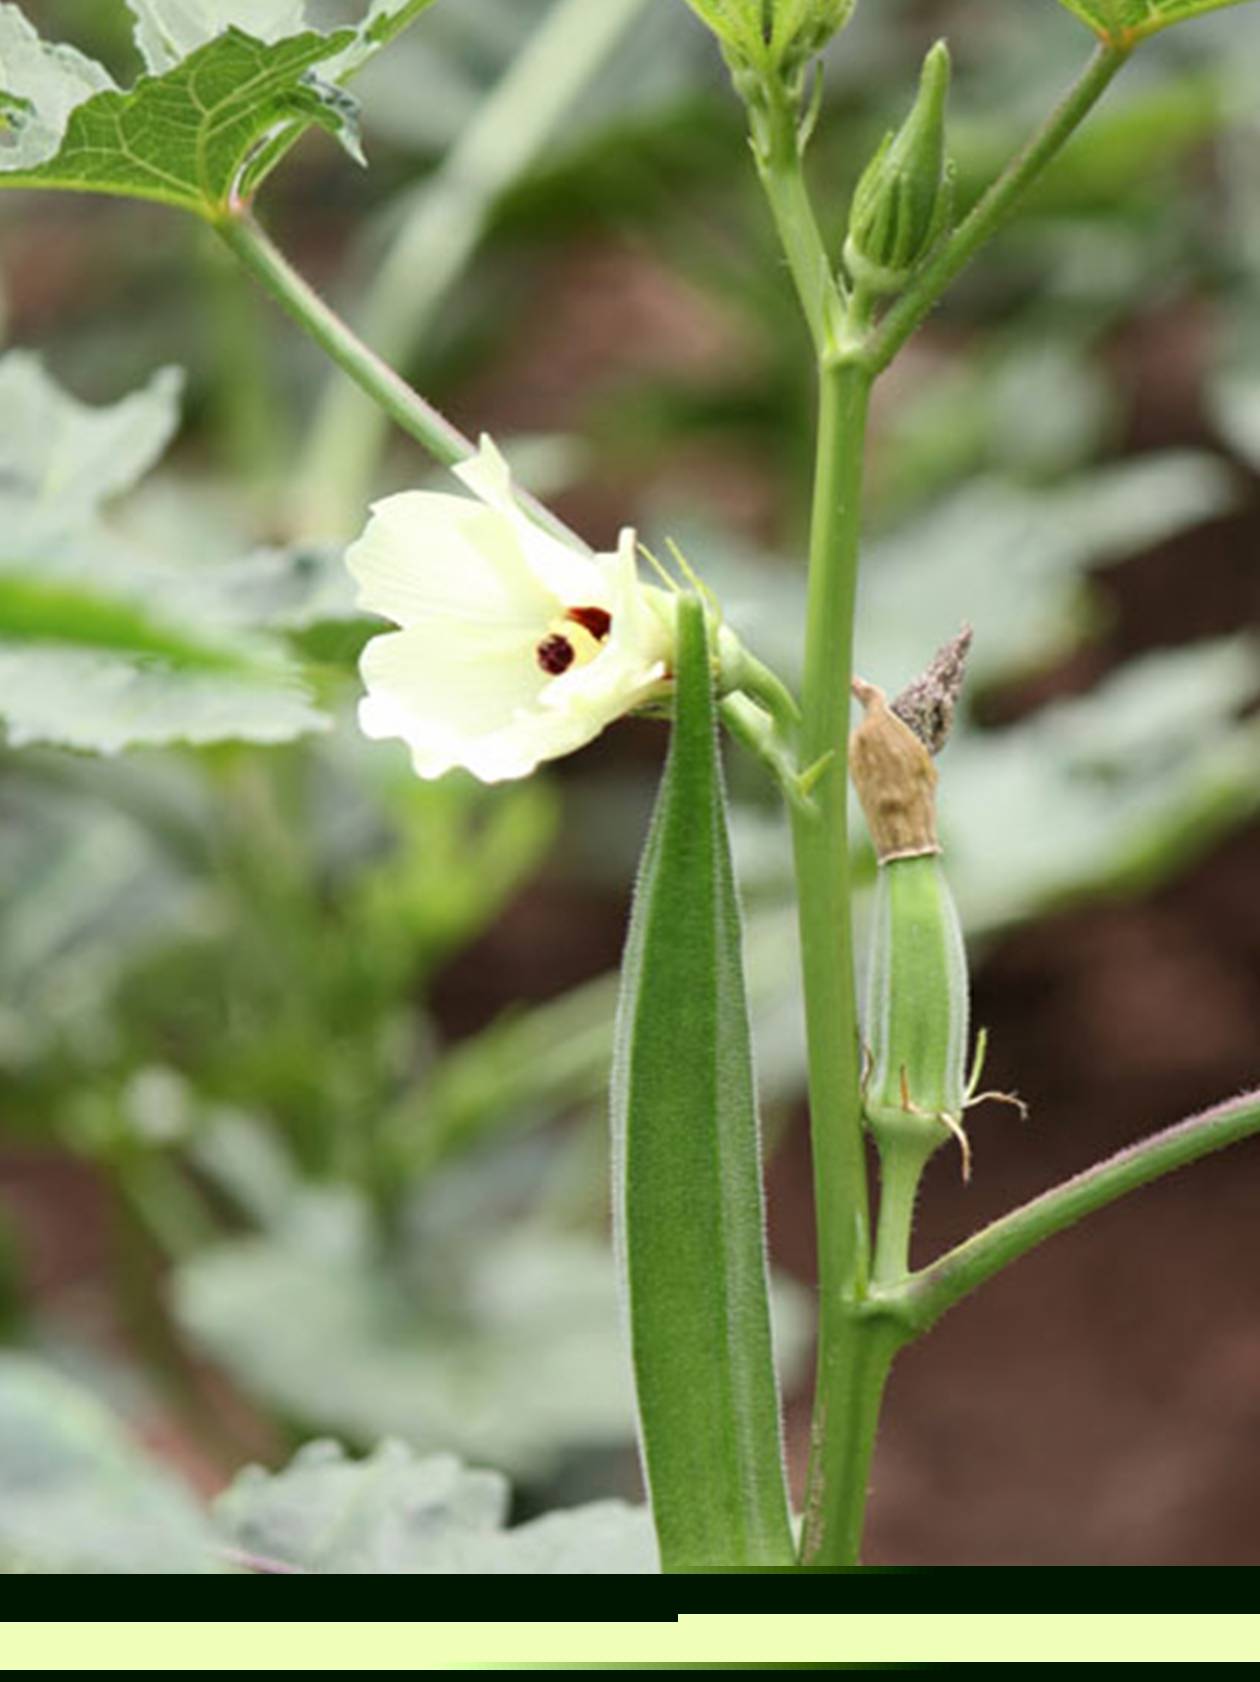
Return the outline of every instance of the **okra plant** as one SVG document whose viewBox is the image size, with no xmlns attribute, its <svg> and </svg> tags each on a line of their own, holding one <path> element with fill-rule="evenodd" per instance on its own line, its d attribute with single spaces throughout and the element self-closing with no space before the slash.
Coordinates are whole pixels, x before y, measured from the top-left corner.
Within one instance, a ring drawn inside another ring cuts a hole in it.
<svg viewBox="0 0 1260 1682">
<path fill-rule="evenodd" d="M 362 392 L 473 494 L 410 490 L 359 510 L 361 534 L 345 553 L 362 608 L 393 626 L 370 639 L 362 659 L 362 732 L 405 742 L 420 778 L 462 770 L 493 784 L 583 747 L 625 713 L 667 718 L 671 743 L 638 881 L 624 959 L 612 1081 L 614 1233 L 637 1396 L 641 1457 L 664 1570 L 850 1565 L 859 1560 L 869 1468 L 886 1376 L 897 1353 L 981 1283 L 1049 1236 L 1157 1176 L 1260 1129 L 1260 1093 L 1251 1093 L 1155 1135 L 996 1221 L 926 1266 L 910 1266 L 911 1221 L 921 1173 L 935 1151 L 952 1146 L 972 1173 L 966 1111 L 985 1097 L 1023 1107 L 1013 1094 L 980 1092 L 984 1034 L 970 1038 L 967 967 L 934 810 L 970 640 L 965 599 L 916 672 L 852 672 L 852 632 L 860 547 L 865 434 L 872 387 L 1151 35 L 1238 0 L 1061 0 L 1095 39 L 1080 77 L 973 206 L 957 203 L 949 142 L 950 56 L 944 41 L 927 52 L 908 111 L 861 169 L 839 238 L 805 174 L 810 135 L 828 118 L 821 54 L 841 54 L 855 0 L 686 0 L 714 36 L 746 115 L 751 152 L 815 358 L 818 407 L 802 684 L 798 695 L 733 633 L 716 598 L 679 549 L 651 556 L 628 527 L 612 553 L 596 553 L 521 487 L 489 437 L 474 445 L 415 391 L 313 290 L 266 232 L 257 204 L 268 177 L 304 132 L 319 127 L 359 155 L 352 77 L 434 1 L 374 0 L 359 23 L 328 32 L 308 25 L 303 0 L 130 0 L 145 71 L 129 89 L 75 50 L 42 41 L 17 5 L 0 5 L 0 185 L 142 197 L 194 214 Z M 786 1482 L 767 1275 L 760 1140 L 735 878 L 718 746 L 722 729 L 773 778 L 792 825 L 799 914 L 819 1263 L 816 1390 L 803 1514 L 794 1520 Z M 878 867 L 860 1009 L 853 936 L 851 791 L 864 812 Z M 46 635 L 63 603 L 35 580 L 18 592 L 24 636 Z M 879 1164 L 877 1216 L 871 1220 L 867 1136 Z"/>
</svg>

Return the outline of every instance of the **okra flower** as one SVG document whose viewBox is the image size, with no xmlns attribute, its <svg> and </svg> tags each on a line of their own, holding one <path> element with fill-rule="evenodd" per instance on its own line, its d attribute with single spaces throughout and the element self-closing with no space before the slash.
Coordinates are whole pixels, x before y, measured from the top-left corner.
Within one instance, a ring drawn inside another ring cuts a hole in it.
<svg viewBox="0 0 1260 1682">
<path fill-rule="evenodd" d="M 642 585 L 637 574 L 634 532 L 623 531 L 615 554 L 589 554 L 542 529 L 515 501 L 509 469 L 494 444 L 483 435 L 479 454 L 453 470 L 479 500 L 438 493 L 406 492 L 377 501 L 363 535 L 347 550 L 346 561 L 359 586 L 358 604 L 401 627 L 368 642 L 360 664 L 367 694 L 360 704 L 360 726 L 370 738 L 401 738 L 409 746 L 417 774 L 432 779 L 460 766 L 487 783 L 525 776 L 540 762 L 569 753 L 595 738 L 610 722 L 664 692 L 673 646 L 673 600 L 666 591 Z"/>
</svg>

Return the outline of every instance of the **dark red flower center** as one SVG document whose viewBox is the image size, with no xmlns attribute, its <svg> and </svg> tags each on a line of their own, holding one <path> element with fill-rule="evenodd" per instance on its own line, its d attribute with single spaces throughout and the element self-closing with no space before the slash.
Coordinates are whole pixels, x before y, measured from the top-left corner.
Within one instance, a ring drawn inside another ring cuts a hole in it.
<svg viewBox="0 0 1260 1682">
<path fill-rule="evenodd" d="M 537 646 L 536 655 L 538 664 L 544 672 L 551 676 L 556 676 L 565 672 L 573 663 L 575 656 L 574 648 L 567 638 L 559 634 L 552 634 L 543 639 Z"/>
<path fill-rule="evenodd" d="M 597 641 L 603 641 L 607 636 L 611 627 L 611 616 L 605 609 L 595 606 L 579 606 L 568 610 L 566 617 L 571 621 L 583 627 Z"/>
<path fill-rule="evenodd" d="M 541 669 L 550 676 L 560 676 L 577 661 L 584 664 L 595 657 L 596 649 L 593 645 L 601 643 L 608 637 L 612 621 L 610 613 L 599 606 L 579 606 L 566 610 L 565 621 L 579 628 L 576 647 L 574 638 L 561 631 L 552 630 L 536 646 L 536 658 Z"/>
</svg>

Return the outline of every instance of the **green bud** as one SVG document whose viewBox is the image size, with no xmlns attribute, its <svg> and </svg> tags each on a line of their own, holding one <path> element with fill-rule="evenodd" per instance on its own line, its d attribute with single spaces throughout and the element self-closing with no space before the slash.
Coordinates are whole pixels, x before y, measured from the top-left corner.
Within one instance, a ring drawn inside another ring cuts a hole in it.
<svg viewBox="0 0 1260 1682">
<path fill-rule="evenodd" d="M 852 14 L 857 0 L 687 0 L 687 4 L 717 36 L 733 72 L 789 77 L 826 46 L 827 42 L 844 27 Z"/>
<path fill-rule="evenodd" d="M 843 29 L 852 15 L 856 0 L 765 0 L 766 26 L 771 52 L 779 70 L 790 73 L 823 50 L 831 39 Z"/>
<path fill-rule="evenodd" d="M 896 293 L 947 227 L 952 211 L 952 171 L 946 155 L 945 112 L 950 80 L 950 57 L 943 40 L 932 48 L 924 62 L 916 103 L 900 130 L 887 136 L 865 170 L 854 193 L 844 254 L 845 264 L 856 285 L 872 293 Z"/>
</svg>

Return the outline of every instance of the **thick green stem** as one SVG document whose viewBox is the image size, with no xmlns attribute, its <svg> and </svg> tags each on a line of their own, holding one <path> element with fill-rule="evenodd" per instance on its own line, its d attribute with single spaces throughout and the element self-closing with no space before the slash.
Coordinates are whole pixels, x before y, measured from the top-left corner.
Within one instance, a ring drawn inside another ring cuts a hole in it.
<svg viewBox="0 0 1260 1682">
<path fill-rule="evenodd" d="M 906 1326 L 871 1311 L 882 1296 L 893 1307 L 889 1281 L 905 1276 L 916 1172 L 894 1173 L 886 1187 L 872 1296 L 868 1200 L 859 1093 L 860 1059 L 852 961 L 845 763 L 865 429 L 871 381 L 892 359 L 949 284 L 1079 124 L 1124 62 L 1124 51 L 1102 46 L 1070 93 L 873 332 L 834 279 L 804 182 L 792 111 L 783 101 L 753 113 L 754 145 L 759 169 L 817 351 L 821 386 L 800 745 L 802 766 L 830 761 L 816 786 L 812 810 L 793 810 L 809 1056 L 810 1098 L 819 1253 L 820 1313 L 818 1368 L 801 1557 L 806 1564 L 849 1565 L 858 1559 L 873 1442 L 884 1381 Z"/>
<path fill-rule="evenodd" d="M 444 466 L 453 466 L 475 454 L 475 446 L 377 355 L 352 330 L 293 267 L 247 211 L 240 206 L 214 223 L 217 232 L 240 262 L 295 321 L 379 407 Z M 519 503 L 542 526 L 569 542 L 579 541 L 553 514 L 527 493 L 518 490 Z"/>
<path fill-rule="evenodd" d="M 479 244 L 497 199 L 537 158 L 581 90 L 616 45 L 646 0 L 557 0 L 437 170 L 417 192 L 397 234 L 376 271 L 358 319 L 363 337 L 385 361 L 401 365 L 415 348 Z M 383 440 L 383 416 L 352 387 L 334 378 L 319 405 L 297 475 L 296 518 L 305 532 L 340 537 L 360 516 Z"/>
<path fill-rule="evenodd" d="M 888 1296 L 889 1307 L 895 1306 L 922 1331 L 970 1292 L 1037 1245 L 1127 1193 L 1260 1130 L 1260 1090 L 1208 1110 L 1142 1140 L 1045 1193 L 982 1229 Z"/>
<path fill-rule="evenodd" d="M 882 371 L 934 307 L 942 294 L 1013 210 L 1024 193 L 1067 142 L 1127 60 L 1129 48 L 1103 42 L 1098 47 L 1082 73 L 1049 117 L 1014 157 L 934 257 L 924 266 L 880 323 L 866 349 L 866 356 L 875 372 Z"/>
<path fill-rule="evenodd" d="M 820 1315 L 815 1404 L 801 1558 L 811 1564 L 851 1564 L 856 1555 L 877 1399 L 886 1370 L 867 1348 L 870 1326 L 861 1318 L 869 1271 L 868 1193 L 860 1109 L 860 1058 L 852 951 L 846 763 L 861 487 L 870 377 L 858 366 L 821 368 L 817 462 L 811 532 L 805 669 L 802 695 L 801 760 L 807 766 L 831 756 L 814 789 L 812 812 L 793 811 L 808 1048 L 810 1106 L 819 1261 Z"/>
</svg>

